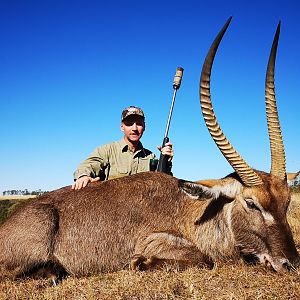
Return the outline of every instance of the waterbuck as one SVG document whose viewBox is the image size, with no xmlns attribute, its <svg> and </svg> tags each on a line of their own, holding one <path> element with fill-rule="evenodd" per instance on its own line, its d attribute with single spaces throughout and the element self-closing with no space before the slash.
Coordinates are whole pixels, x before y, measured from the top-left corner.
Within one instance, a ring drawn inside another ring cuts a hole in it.
<svg viewBox="0 0 300 300">
<path fill-rule="evenodd" d="M 168 265 L 182 267 L 207 264 L 211 265 L 217 261 L 235 260 L 243 257 L 247 260 L 255 260 L 276 270 L 297 267 L 300 260 L 286 216 L 290 195 L 286 180 L 285 157 L 274 91 L 274 67 L 279 34 L 279 25 L 276 32 L 268 64 L 266 80 L 266 107 L 271 148 L 272 165 L 270 174 L 254 170 L 240 157 L 221 130 L 214 114 L 210 97 L 210 77 L 213 60 L 220 42 L 229 24 L 229 19 L 216 38 L 209 51 L 203 66 L 200 82 L 200 98 L 202 111 L 207 127 L 217 145 L 236 173 L 219 180 L 206 180 L 195 182 L 186 181 L 158 172 L 148 172 L 103 182 L 96 182 L 78 191 L 65 187 L 46 194 L 25 204 L 17 210 L 0 228 L 0 277 L 15 278 L 38 271 L 42 267 L 47 267 L 58 274 L 61 270 L 75 276 L 83 276 L 100 272 L 116 271 L 127 267 L 142 270 Z"/>
</svg>

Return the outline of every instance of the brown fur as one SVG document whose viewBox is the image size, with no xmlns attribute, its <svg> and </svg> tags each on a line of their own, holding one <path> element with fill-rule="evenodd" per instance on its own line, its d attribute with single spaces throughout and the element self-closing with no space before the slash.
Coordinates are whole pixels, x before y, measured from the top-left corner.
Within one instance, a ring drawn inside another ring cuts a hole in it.
<svg viewBox="0 0 300 300">
<path fill-rule="evenodd" d="M 287 187 L 279 180 L 266 173 L 259 173 L 265 183 L 263 187 L 248 188 L 243 186 L 234 174 L 222 180 L 200 182 L 196 184 L 177 179 L 166 174 L 154 172 L 147 172 L 123 178 L 91 184 L 85 188 L 77 191 L 72 190 L 69 186 L 46 194 L 29 202 L 17 210 L 0 228 L 0 277 L 15 278 L 37 270 L 43 266 L 51 266 L 54 272 L 58 273 L 61 269 L 72 275 L 80 276 L 104 272 L 116 271 L 128 267 L 139 269 L 155 268 L 166 264 L 183 266 L 211 264 L 218 260 L 238 259 L 239 255 L 265 255 L 265 263 L 270 263 L 275 269 L 286 263 L 285 258 L 295 265 L 299 264 L 299 257 L 285 216 L 290 197 Z M 272 224 L 268 224 L 259 210 L 247 208 L 245 198 L 254 197 L 267 213 L 271 214 L 275 220 Z M 221 186 L 221 192 L 216 193 L 213 189 Z M 227 196 L 235 192 L 234 196 Z"/>
</svg>

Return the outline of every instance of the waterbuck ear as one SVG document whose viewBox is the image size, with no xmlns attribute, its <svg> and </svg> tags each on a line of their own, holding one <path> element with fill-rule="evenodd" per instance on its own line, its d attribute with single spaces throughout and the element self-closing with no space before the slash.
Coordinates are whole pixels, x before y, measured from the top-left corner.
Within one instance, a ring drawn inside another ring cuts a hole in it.
<svg viewBox="0 0 300 300">
<path fill-rule="evenodd" d="M 236 180 L 232 178 L 224 178 L 226 179 L 214 180 L 205 180 L 193 182 L 183 180 L 179 179 L 178 184 L 179 188 L 189 196 L 194 199 L 205 200 L 213 198 L 215 199 L 221 196 L 224 196 L 228 198 L 234 198 L 241 191 L 242 185 Z"/>
</svg>

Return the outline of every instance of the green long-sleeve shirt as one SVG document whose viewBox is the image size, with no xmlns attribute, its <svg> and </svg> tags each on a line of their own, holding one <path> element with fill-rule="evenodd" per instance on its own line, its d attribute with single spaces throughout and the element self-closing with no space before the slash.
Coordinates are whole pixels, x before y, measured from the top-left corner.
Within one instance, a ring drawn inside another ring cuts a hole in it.
<svg viewBox="0 0 300 300">
<path fill-rule="evenodd" d="M 99 176 L 101 180 L 106 180 L 125 176 L 142 172 L 149 171 L 150 169 L 150 159 L 154 159 L 155 155 L 149 150 L 144 148 L 140 142 L 136 152 L 132 152 L 124 140 L 124 139 L 117 142 L 113 142 L 96 148 L 90 156 L 80 164 L 74 174 L 74 178 L 75 180 L 82 176 L 86 175 L 94 178 Z"/>
</svg>

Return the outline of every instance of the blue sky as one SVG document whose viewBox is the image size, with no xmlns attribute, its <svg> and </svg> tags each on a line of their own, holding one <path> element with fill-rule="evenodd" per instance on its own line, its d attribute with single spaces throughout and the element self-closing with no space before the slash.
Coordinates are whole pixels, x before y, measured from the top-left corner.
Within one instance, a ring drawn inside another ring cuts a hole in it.
<svg viewBox="0 0 300 300">
<path fill-rule="evenodd" d="M 300 169 L 299 144 L 300 48 L 300 11 L 298 1 L 168 1 L 157 0 L 149 1 L 63 1 L 11 1 L 0 1 L 0 110 L 1 116 L 0 139 L 0 192 L 11 189 L 50 190 L 71 184 L 73 172 L 79 163 L 98 145 L 121 139 L 120 116 L 122 109 L 130 104 L 142 107 L 146 115 L 146 131 L 142 139 L 144 146 L 159 154 L 155 147 L 162 142 L 173 93 L 172 83 L 176 67 L 181 65 L 184 69 L 182 85 L 177 94 L 169 134 L 175 152 L 173 172 L 176 177 L 192 180 L 222 177 L 233 171 L 212 140 L 204 124 L 199 103 L 199 79 L 203 61 L 213 39 L 229 17 L 233 16 L 231 24 L 219 48 L 212 73 L 212 99 L 217 117 L 223 130 L 231 142 L 248 163 L 255 168 L 270 172 L 270 154 L 264 103 L 264 82 L 268 56 L 278 21 L 282 22 L 275 74 L 277 99 L 286 152 L 287 171 L 294 172 Z"/>
</svg>

